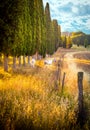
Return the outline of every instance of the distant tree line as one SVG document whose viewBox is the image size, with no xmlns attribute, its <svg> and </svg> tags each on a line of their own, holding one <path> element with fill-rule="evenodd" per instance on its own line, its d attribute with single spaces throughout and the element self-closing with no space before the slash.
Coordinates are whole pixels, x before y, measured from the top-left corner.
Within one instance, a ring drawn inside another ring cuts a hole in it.
<svg viewBox="0 0 90 130">
<path fill-rule="evenodd" d="M 73 44 L 75 44 L 79 47 L 81 45 L 85 47 L 85 48 L 89 46 L 87 45 L 90 45 L 90 37 L 89 33 L 88 35 L 80 31 L 76 32 L 68 33 L 70 32 L 64 32 L 62 33 L 60 46 L 64 48 L 71 48 Z"/>
<path fill-rule="evenodd" d="M 44 9 L 42 0 L 5 0 L 7 1 L 0 0 L 0 53 L 4 55 L 4 70 L 7 71 L 8 71 L 8 56 L 12 56 L 13 58 L 13 67 L 15 67 L 15 62 L 16 62 L 15 58 L 17 57 L 21 60 L 20 56 L 22 55 L 25 64 L 25 56 L 28 56 L 28 64 L 31 56 L 35 54 L 37 55 L 39 54 L 45 57 L 46 53 L 51 54 L 53 54 L 57 49 L 60 45 L 61 41 L 61 31 L 60 24 L 59 26 L 57 20 L 51 20 L 50 12 L 49 3 L 46 3 L 46 5 L 45 9 Z M 18 62 L 21 64 L 21 61 Z"/>
<path fill-rule="evenodd" d="M 60 46 L 64 48 L 68 48 L 67 49 L 72 47 L 72 40 L 70 35 L 66 36 L 67 35 L 62 35 L 61 37 L 61 41 Z"/>
<path fill-rule="evenodd" d="M 76 44 L 78 46 L 82 45 L 83 46 L 86 48 L 89 44 L 90 46 L 90 35 L 88 35 L 84 33 L 79 31 L 80 32 L 72 32 L 72 36 L 71 36 L 73 44 Z"/>
</svg>

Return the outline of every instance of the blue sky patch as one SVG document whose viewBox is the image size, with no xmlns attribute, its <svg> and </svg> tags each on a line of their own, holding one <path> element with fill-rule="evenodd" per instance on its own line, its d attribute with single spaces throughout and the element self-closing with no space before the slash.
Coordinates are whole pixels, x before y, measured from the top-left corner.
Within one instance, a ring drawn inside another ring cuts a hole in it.
<svg viewBox="0 0 90 130">
<path fill-rule="evenodd" d="M 51 18 L 53 19 L 57 19 L 58 20 L 58 24 L 62 25 L 61 26 L 61 30 L 62 32 L 65 31 L 73 32 L 74 31 L 82 31 L 87 34 L 90 34 L 90 1 L 88 0 L 74 0 L 76 1 L 68 0 L 43 0 L 44 6 L 45 7 L 47 1 L 49 3 L 50 7 Z"/>
</svg>

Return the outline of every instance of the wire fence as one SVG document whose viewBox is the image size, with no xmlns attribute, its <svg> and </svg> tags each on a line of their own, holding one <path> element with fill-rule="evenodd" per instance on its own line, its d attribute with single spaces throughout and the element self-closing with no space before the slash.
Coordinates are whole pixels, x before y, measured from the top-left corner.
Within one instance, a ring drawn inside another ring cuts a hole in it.
<svg viewBox="0 0 90 130">
<path fill-rule="evenodd" d="M 77 82 L 77 73 L 80 72 L 84 72 L 83 70 L 78 67 L 77 68 L 76 62 L 75 64 L 72 60 L 68 62 L 69 61 L 65 61 L 64 54 L 59 58 L 58 62 L 57 66 L 58 64 L 58 70 L 57 68 L 58 72 L 58 77 L 57 75 L 60 84 L 62 84 L 63 81 L 64 83 L 63 84 L 65 85 L 70 84 L 68 85 L 72 84 L 70 85 L 74 84 L 74 86 Z M 84 75 L 84 81 L 83 79 L 84 84 L 90 86 L 90 73 L 87 72 L 87 74 L 85 71 Z M 64 82 L 63 80 L 64 77 Z"/>
<path fill-rule="evenodd" d="M 80 122 L 82 126 L 83 122 L 86 120 L 86 116 L 88 119 L 90 115 L 90 102 L 88 102 L 90 98 L 90 93 L 89 95 L 90 89 L 90 73 L 84 74 L 85 73 L 81 71 L 81 72 L 77 70 L 76 73 L 74 69 L 75 68 L 69 68 L 69 69 L 66 67 L 67 69 L 66 70 L 70 70 L 65 72 L 65 70 L 64 71 L 63 67 L 65 63 L 64 62 L 64 58 L 62 59 L 61 57 L 60 60 L 58 62 L 58 67 L 57 71 L 58 71 L 57 79 L 59 84 L 58 83 L 58 88 L 61 87 L 61 91 L 63 95 L 64 90 L 68 88 L 66 87 L 70 88 L 68 89 L 69 91 L 67 92 L 72 91 L 70 92 L 75 94 L 74 95 L 76 94 L 78 98 L 78 119 Z M 86 114 L 87 112 L 88 114 L 88 115 Z M 85 108 L 86 107 L 88 108 Z"/>
</svg>

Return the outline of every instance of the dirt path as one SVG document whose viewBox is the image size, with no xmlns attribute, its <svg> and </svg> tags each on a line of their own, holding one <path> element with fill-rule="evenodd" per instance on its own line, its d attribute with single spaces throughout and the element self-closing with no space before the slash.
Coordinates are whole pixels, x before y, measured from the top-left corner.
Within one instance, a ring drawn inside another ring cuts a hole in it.
<svg viewBox="0 0 90 130">
<path fill-rule="evenodd" d="M 68 53 L 64 55 L 64 61 L 66 61 L 71 68 L 71 64 L 70 66 L 69 62 L 73 64 L 74 64 L 75 67 L 76 65 L 77 70 L 81 70 L 85 72 L 87 72 L 87 69 L 89 73 L 90 71 L 90 52 L 86 53 L 88 52 L 70 52 L 72 53 Z M 73 67 L 73 66 L 72 65 L 72 67 Z"/>
<path fill-rule="evenodd" d="M 54 54 L 54 58 L 60 59 L 61 57 L 62 63 L 62 70 L 61 68 L 62 72 L 62 77 L 64 72 L 66 73 L 66 76 L 65 83 L 68 87 L 68 85 L 71 86 L 77 86 L 77 76 L 78 72 L 84 72 L 84 81 L 83 79 L 84 83 L 84 86 L 86 86 L 86 83 L 87 85 L 90 79 L 90 52 L 88 51 L 77 51 L 73 49 L 61 49 L 61 48 Z"/>
<path fill-rule="evenodd" d="M 76 70 L 81 71 L 81 70 L 85 72 L 90 72 L 90 51 L 77 51 L 73 49 L 66 49 L 60 48 L 54 55 L 55 58 L 60 59 L 61 56 L 63 61 L 63 58 L 65 63 L 66 61 L 66 65 L 67 63 L 69 67 L 70 66 L 69 68 L 71 68 L 75 69 L 76 67 Z"/>
</svg>

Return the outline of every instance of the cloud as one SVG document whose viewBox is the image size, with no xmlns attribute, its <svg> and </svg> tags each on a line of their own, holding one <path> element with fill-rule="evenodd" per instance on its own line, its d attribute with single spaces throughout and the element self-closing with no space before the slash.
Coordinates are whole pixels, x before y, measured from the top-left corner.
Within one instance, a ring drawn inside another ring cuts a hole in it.
<svg viewBox="0 0 90 130">
<path fill-rule="evenodd" d="M 53 19 L 57 19 L 59 24 L 61 25 L 61 31 L 75 31 L 80 30 L 86 33 L 89 33 L 90 35 L 90 1 L 86 0 L 74 0 L 76 1 L 68 0 L 57 0 L 59 1 L 51 0 L 43 0 L 44 6 L 45 7 L 47 1 L 49 3 L 50 7 L 51 18 Z"/>
<path fill-rule="evenodd" d="M 74 13 L 78 13 L 79 11 L 77 7 L 73 6 L 72 9 L 73 14 Z"/>
</svg>

